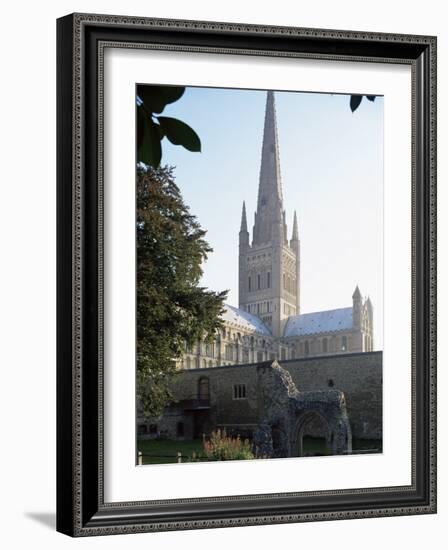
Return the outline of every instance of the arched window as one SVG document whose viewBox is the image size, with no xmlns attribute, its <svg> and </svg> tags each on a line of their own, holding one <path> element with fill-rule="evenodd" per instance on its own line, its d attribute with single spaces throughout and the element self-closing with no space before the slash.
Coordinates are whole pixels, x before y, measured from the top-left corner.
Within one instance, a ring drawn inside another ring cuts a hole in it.
<svg viewBox="0 0 448 550">
<path fill-rule="evenodd" d="M 207 368 L 207 362 L 204 358 L 203 361 L 203 368 Z"/>
<path fill-rule="evenodd" d="M 198 358 L 195 359 L 196 367 L 196 368 L 200 368 L 200 359 Z"/>
<path fill-rule="evenodd" d="M 209 400 L 210 398 L 210 394 L 209 381 L 208 377 L 201 377 L 198 382 L 198 399 L 201 400 Z"/>
<path fill-rule="evenodd" d="M 322 349 L 324 353 L 327 353 L 328 351 L 328 342 L 327 338 L 324 338 L 322 342 Z"/>
<path fill-rule="evenodd" d="M 347 351 L 347 338 L 346 336 L 342 336 L 342 340 L 341 347 L 342 351 Z"/>
<path fill-rule="evenodd" d="M 225 347 L 225 356 L 227 360 L 232 360 L 233 358 L 233 347 L 231 344 L 227 344 Z"/>
<path fill-rule="evenodd" d="M 187 369 L 191 369 L 191 361 L 190 357 L 187 357 L 186 364 Z"/>
</svg>

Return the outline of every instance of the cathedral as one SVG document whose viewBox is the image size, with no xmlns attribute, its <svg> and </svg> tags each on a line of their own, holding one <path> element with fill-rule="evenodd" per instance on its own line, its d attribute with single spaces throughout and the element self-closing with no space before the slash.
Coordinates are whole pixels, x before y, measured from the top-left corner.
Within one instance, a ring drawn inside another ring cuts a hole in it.
<svg viewBox="0 0 448 550">
<path fill-rule="evenodd" d="M 289 240 L 284 207 L 281 178 L 274 92 L 268 91 L 266 104 L 257 205 L 251 239 L 248 229 L 246 208 L 243 202 L 241 224 L 239 235 L 239 308 L 227 304 L 222 315 L 223 327 L 212 341 L 201 341 L 192 346 L 186 346 L 185 353 L 178 363 L 178 367 L 183 369 L 206 368 L 229 365 L 256 363 L 275 359 L 286 360 L 298 358 L 373 351 L 373 307 L 369 298 L 364 300 L 358 287 L 354 291 L 350 305 L 343 308 L 301 314 L 300 293 L 300 243 L 297 218 L 295 211 L 291 237 Z"/>
</svg>

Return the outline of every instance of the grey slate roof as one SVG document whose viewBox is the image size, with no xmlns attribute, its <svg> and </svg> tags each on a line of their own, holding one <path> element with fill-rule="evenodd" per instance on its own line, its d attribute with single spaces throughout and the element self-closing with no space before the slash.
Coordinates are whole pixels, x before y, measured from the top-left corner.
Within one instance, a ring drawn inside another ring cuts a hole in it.
<svg viewBox="0 0 448 550">
<path fill-rule="evenodd" d="M 339 331 L 351 329 L 353 325 L 352 307 L 338 309 L 302 314 L 289 317 L 288 321 L 285 327 L 284 336 L 289 337 L 315 334 Z"/>
<path fill-rule="evenodd" d="M 225 304 L 224 306 L 225 310 L 222 315 L 222 319 L 227 322 L 234 323 L 253 331 L 267 336 L 271 336 L 271 333 L 267 326 L 256 316 L 249 313 L 241 309 Z"/>
</svg>

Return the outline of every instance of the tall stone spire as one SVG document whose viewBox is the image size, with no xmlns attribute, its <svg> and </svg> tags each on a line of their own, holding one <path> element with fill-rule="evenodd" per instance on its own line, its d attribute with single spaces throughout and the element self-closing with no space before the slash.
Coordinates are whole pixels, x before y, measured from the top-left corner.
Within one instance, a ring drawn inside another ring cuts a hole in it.
<svg viewBox="0 0 448 550">
<path fill-rule="evenodd" d="M 285 240 L 283 222 L 283 201 L 280 171 L 279 152 L 274 93 L 268 90 L 267 95 L 261 161 L 258 197 L 253 236 L 253 244 L 256 245 L 269 242 L 274 238 L 281 241 Z"/>
<path fill-rule="evenodd" d="M 246 214 L 245 201 L 243 201 L 241 224 L 239 235 L 239 242 L 240 248 L 248 248 L 250 243 L 249 242 L 249 234 L 247 228 L 247 221 Z"/>
<path fill-rule="evenodd" d="M 246 212 L 245 201 L 243 201 L 242 214 L 241 225 L 240 232 L 247 232 L 247 221 Z"/>
<path fill-rule="evenodd" d="M 239 238 L 239 307 L 250 313 L 258 316 L 269 328 L 273 336 L 279 337 L 283 336 L 285 325 L 290 316 L 300 313 L 300 243 L 296 215 L 294 220 L 293 237 L 288 243 L 288 233 L 283 202 L 274 93 L 268 90 L 266 101 L 259 181 L 257 208 L 253 228 L 253 241 L 249 243 L 245 204 L 243 208 Z"/>
<path fill-rule="evenodd" d="M 297 215 L 295 210 L 294 212 L 293 228 L 292 235 L 292 241 L 298 241 L 299 237 L 298 236 L 298 230 Z"/>
<path fill-rule="evenodd" d="M 295 210 L 294 212 L 293 226 L 292 237 L 290 243 L 290 249 L 294 252 L 295 256 L 295 275 L 296 279 L 295 284 L 296 310 L 296 314 L 300 314 L 300 263 L 300 245 L 298 228 L 297 215 Z"/>
</svg>

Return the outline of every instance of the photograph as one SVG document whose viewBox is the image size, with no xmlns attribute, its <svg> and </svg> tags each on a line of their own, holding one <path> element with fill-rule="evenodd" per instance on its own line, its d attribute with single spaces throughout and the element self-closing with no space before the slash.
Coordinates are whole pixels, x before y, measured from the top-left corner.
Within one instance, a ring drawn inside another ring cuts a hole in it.
<svg viewBox="0 0 448 550">
<path fill-rule="evenodd" d="M 76 538 L 179 530 L 183 546 L 185 531 L 299 523 L 313 545 L 325 523 L 345 532 L 346 519 L 373 521 L 384 517 L 437 514 L 436 370 L 437 356 L 437 120 L 437 36 L 419 24 L 405 30 L 401 13 L 386 22 L 352 9 L 355 26 L 336 19 L 330 25 L 301 17 L 258 21 L 252 12 L 239 13 L 239 21 L 204 19 L 189 6 L 187 19 L 174 11 L 167 17 L 72 12 L 57 19 L 57 411 L 56 531 Z M 347 541 L 340 533 L 330 540 Z"/>
<path fill-rule="evenodd" d="M 142 82 L 137 84 L 135 101 L 136 169 L 135 223 L 136 239 L 136 465 L 148 465 L 235 460 L 257 460 L 383 453 L 383 214 L 384 100 L 382 96 L 296 90 L 270 90 L 177 86 Z"/>
</svg>

